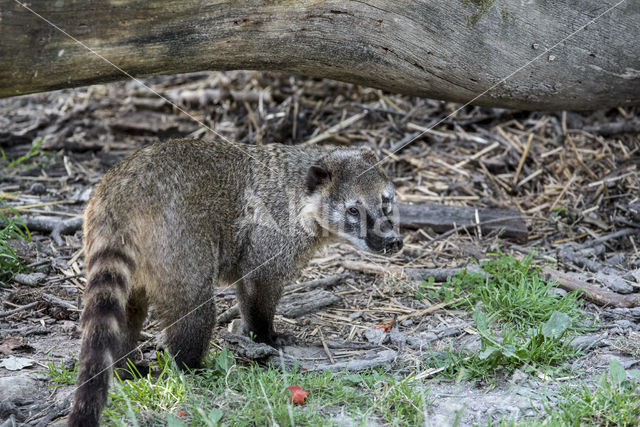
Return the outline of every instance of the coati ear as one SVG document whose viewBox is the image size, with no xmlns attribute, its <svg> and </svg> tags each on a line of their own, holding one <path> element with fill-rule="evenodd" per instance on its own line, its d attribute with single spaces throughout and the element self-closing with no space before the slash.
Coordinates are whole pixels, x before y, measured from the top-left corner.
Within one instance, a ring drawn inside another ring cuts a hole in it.
<svg viewBox="0 0 640 427">
<path fill-rule="evenodd" d="M 319 187 L 323 185 L 330 180 L 331 176 L 330 172 L 326 165 L 322 161 L 318 161 L 309 167 L 306 178 L 306 183 L 307 191 L 311 193 L 315 192 Z"/>
<path fill-rule="evenodd" d="M 376 163 L 378 162 L 378 158 L 376 154 L 371 148 L 367 147 L 363 149 L 362 153 L 363 159 L 371 163 Z"/>
</svg>

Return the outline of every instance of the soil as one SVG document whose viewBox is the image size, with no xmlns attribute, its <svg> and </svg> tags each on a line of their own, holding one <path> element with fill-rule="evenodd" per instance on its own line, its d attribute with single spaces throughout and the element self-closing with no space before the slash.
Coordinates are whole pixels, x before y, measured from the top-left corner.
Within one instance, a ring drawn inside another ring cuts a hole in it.
<svg viewBox="0 0 640 427">
<path fill-rule="evenodd" d="M 277 315 L 276 329 L 295 335 L 299 343 L 284 352 L 313 366 L 362 360 L 369 352 L 394 351 L 393 360 L 381 363 L 398 374 L 425 372 L 424 359 L 428 350 L 478 346 L 470 313 L 445 307 L 396 323 L 395 334 L 374 327 L 391 319 L 433 306 L 431 302 L 416 299 L 417 283 L 398 273 L 372 274 L 346 268 L 346 261 L 390 267 L 439 268 L 464 266 L 498 249 L 520 258 L 535 248 L 536 258 L 579 279 L 621 294 L 638 294 L 640 287 L 640 129 L 636 107 L 603 111 L 542 113 L 481 108 L 397 95 L 339 82 L 259 72 L 212 72 L 149 78 L 143 82 L 167 98 L 162 100 L 135 82 L 122 82 L 0 100 L 0 144 L 7 159 L 0 162 L 0 197 L 27 219 L 46 217 L 49 226 L 32 227 L 32 242 L 11 241 L 27 266 L 43 275 L 18 276 L 0 286 L 3 312 L 36 303 L 23 310 L 0 318 L 0 363 L 26 357 L 32 365 L 14 371 L 0 366 L 0 425 L 62 423 L 69 407 L 71 386 L 52 389 L 48 376 L 41 374 L 50 362 L 72 367 L 79 352 L 80 332 L 78 322 L 84 285 L 81 229 L 77 221 L 91 193 L 107 169 L 141 146 L 173 137 L 217 138 L 204 124 L 230 140 L 248 143 L 367 145 L 391 159 L 383 164 L 396 184 L 399 201 L 517 209 L 530 228 L 527 244 L 517 244 L 494 234 L 480 235 L 475 228 L 466 228 L 439 241 L 434 230 L 405 230 L 405 249 L 391 258 L 361 252 L 346 244 L 335 244 L 318 254 L 304 271 L 300 282 L 348 272 L 347 278 L 328 288 L 339 301 L 296 318 Z M 468 424 L 541 415 L 543 398 L 553 398 L 563 384 L 585 381 L 591 385 L 615 357 L 627 368 L 638 368 L 640 361 L 640 307 L 621 308 L 584 302 L 580 307 L 597 320 L 597 328 L 575 341 L 586 350 L 573 364 L 574 374 L 563 380 L 518 373 L 491 383 L 444 381 L 436 375 L 423 378 L 430 400 L 428 425 Z M 136 359 L 151 360 L 160 343 L 153 320 L 147 322 Z M 218 312 L 222 313 L 235 303 L 232 291 L 220 290 Z M 40 152 L 14 166 L 8 163 L 28 153 L 36 141 Z M 226 346 L 225 339 L 214 338 L 214 346 Z M 400 151 L 395 150 L 413 138 L 417 138 Z M 407 342 L 423 342 L 424 346 L 409 346 Z M 218 331 L 228 328 L 225 322 L 217 326 Z M 344 121 L 361 113 L 351 124 Z"/>
</svg>

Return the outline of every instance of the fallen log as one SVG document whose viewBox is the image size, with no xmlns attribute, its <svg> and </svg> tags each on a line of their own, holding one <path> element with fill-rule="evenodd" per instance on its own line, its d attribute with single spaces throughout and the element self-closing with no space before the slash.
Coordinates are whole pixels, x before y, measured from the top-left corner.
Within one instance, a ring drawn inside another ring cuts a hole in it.
<svg viewBox="0 0 640 427">
<path fill-rule="evenodd" d="M 291 2 L 235 0 L 135 1 L 99 2 L 75 0 L 72 8 L 68 2 L 41 0 L 0 0 L 0 97 L 101 83 L 141 76 L 209 70 L 253 69 L 278 71 L 335 79 L 407 94 L 489 106 L 523 109 L 592 109 L 640 103 L 640 43 L 636 43 L 640 28 L 638 1 L 598 0 L 538 2 L 520 0 L 449 2 L 433 0 L 396 1 L 390 0 L 349 1 L 325 0 Z"/>
<path fill-rule="evenodd" d="M 471 230 L 475 227 L 480 227 L 481 232 L 485 234 L 492 232 L 500 232 L 502 237 L 510 238 L 518 242 L 526 242 L 528 238 L 528 229 L 519 211 L 507 209 L 477 208 L 466 206 L 450 206 L 431 203 L 413 204 L 399 204 L 400 226 L 412 229 L 427 227 L 438 233 L 444 233 L 458 227 L 463 227 Z"/>
</svg>

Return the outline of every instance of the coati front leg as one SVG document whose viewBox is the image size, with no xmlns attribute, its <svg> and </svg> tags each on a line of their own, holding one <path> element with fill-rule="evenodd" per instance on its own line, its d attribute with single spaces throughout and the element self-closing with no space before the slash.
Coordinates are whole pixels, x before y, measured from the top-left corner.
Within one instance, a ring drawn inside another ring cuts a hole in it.
<svg viewBox="0 0 640 427">
<path fill-rule="evenodd" d="M 294 338 L 289 335 L 276 333 L 273 326 L 273 321 L 276 310 L 276 306 L 280 299 L 282 293 L 283 287 L 282 283 L 265 282 L 254 279 L 244 279 L 238 284 L 236 294 L 243 322 L 244 331 L 245 335 L 250 336 L 257 342 L 264 343 L 276 348 L 279 348 L 294 343 Z"/>
</svg>

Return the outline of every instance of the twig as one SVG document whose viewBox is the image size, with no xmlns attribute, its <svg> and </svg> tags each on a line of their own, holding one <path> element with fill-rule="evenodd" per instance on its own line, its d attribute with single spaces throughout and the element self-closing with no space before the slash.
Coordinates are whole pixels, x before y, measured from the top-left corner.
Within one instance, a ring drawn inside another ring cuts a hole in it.
<svg viewBox="0 0 640 427">
<path fill-rule="evenodd" d="M 600 243 L 604 243 L 618 238 L 637 233 L 640 234 L 640 230 L 631 228 L 626 228 L 621 230 L 601 236 L 590 241 L 584 243 L 583 247 L 591 247 L 596 245 Z"/>
<path fill-rule="evenodd" d="M 335 286 L 341 283 L 345 279 L 350 275 L 346 273 L 341 273 L 343 274 L 339 274 L 327 277 L 304 282 L 297 284 L 288 285 L 284 289 L 284 293 L 286 294 L 295 292 L 299 290 L 309 290 L 314 289 L 320 287 L 326 287 Z"/>
<path fill-rule="evenodd" d="M 403 274 L 402 268 L 394 265 L 384 266 L 377 264 L 363 262 L 359 261 L 347 260 L 343 260 L 341 263 L 342 266 L 350 270 L 357 271 L 367 274 L 380 275 L 389 274 L 387 273 L 396 274 Z"/>
<path fill-rule="evenodd" d="M 559 287 L 568 291 L 580 291 L 585 298 L 599 305 L 608 306 L 612 306 L 620 308 L 630 308 L 640 305 L 640 294 L 635 294 L 623 295 L 606 290 L 594 285 L 574 279 L 566 274 L 552 269 L 546 266 L 543 270 L 546 280 L 553 280 L 558 282 Z"/>
<path fill-rule="evenodd" d="M 478 223 L 479 224 L 473 223 L 469 224 L 452 228 L 452 229 L 436 237 L 422 245 L 422 249 L 425 249 L 433 244 L 446 238 L 458 232 L 462 231 L 466 231 L 475 227 L 501 222 L 506 220 L 517 219 L 521 219 L 521 216 L 514 216 L 510 217 L 506 217 L 489 220 Z"/>
<path fill-rule="evenodd" d="M 341 122 L 331 127 L 325 131 L 316 136 L 301 144 L 301 146 L 308 146 L 312 145 L 329 138 L 340 131 L 356 122 L 366 116 L 367 112 L 366 111 L 348 118 Z"/>
<path fill-rule="evenodd" d="M 622 133 L 635 133 L 640 132 L 640 120 L 636 119 L 635 120 L 631 120 L 616 122 L 605 123 L 600 125 L 586 126 L 582 129 L 586 132 L 604 136 L 610 136 Z"/>
<path fill-rule="evenodd" d="M 335 365 L 335 361 L 327 345 L 323 335 L 322 330 L 321 328 L 318 328 L 320 339 L 325 353 L 328 357 L 331 363 Z"/>
<path fill-rule="evenodd" d="M 450 305 L 458 302 L 463 299 L 461 298 L 450 300 L 451 301 L 439 303 L 425 309 L 416 311 L 412 313 L 404 315 L 398 317 L 398 321 L 400 322 L 413 317 L 420 317 L 431 313 L 437 311 Z"/>
<path fill-rule="evenodd" d="M 42 293 L 41 296 L 43 300 L 49 303 L 53 304 L 62 308 L 76 310 L 74 311 L 79 311 L 78 307 L 74 304 L 68 301 L 64 300 L 61 299 L 57 297 L 46 293 Z"/>
<path fill-rule="evenodd" d="M 24 305 L 14 309 L 2 312 L 0 312 L 0 318 L 3 318 L 17 313 L 34 307 L 38 305 L 40 303 L 37 301 Z"/>
</svg>

